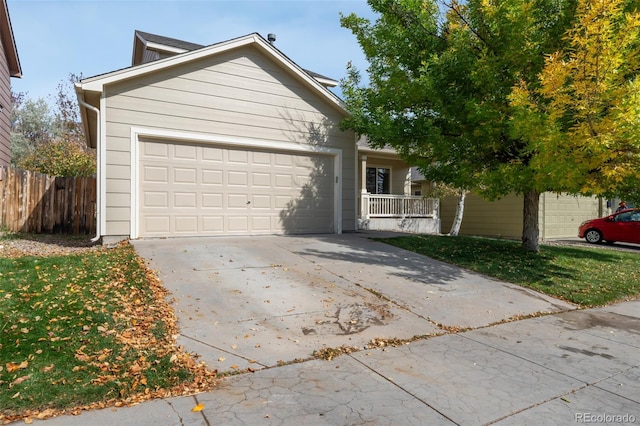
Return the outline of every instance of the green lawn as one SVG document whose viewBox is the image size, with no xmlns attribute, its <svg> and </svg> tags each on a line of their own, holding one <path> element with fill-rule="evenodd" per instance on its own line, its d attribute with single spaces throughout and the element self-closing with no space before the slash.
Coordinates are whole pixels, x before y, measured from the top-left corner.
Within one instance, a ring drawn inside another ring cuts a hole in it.
<svg viewBox="0 0 640 426">
<path fill-rule="evenodd" d="M 426 236 L 407 236 L 378 240 L 390 244 L 505 281 L 526 287 L 587 307 L 605 305 L 616 301 L 637 297 L 640 293 L 640 253 L 618 251 L 604 248 L 591 248 L 572 246 L 561 246 L 541 245 L 540 253 L 528 252 L 522 249 L 520 243 L 514 241 L 462 236 Z"/>
<path fill-rule="evenodd" d="M 125 244 L 115 248 L 64 256 L 0 258 L 0 423 L 42 413 L 67 412 L 91 405 L 116 405 L 170 393 L 172 389 L 193 384 L 199 371 L 193 359 L 176 348 L 172 336 L 175 332 L 175 316 L 164 300 L 165 293 L 153 274 L 147 270 L 130 245 Z"/>
<path fill-rule="evenodd" d="M 153 273 L 147 269 L 130 245 L 124 244 L 109 250 L 104 249 L 79 254 L 43 257 L 0 258 L 0 423 L 23 418 L 36 418 L 93 407 L 120 405 L 160 396 L 167 396 L 209 389 L 214 383 L 215 375 L 175 346 L 172 336 L 177 333 L 174 313 L 165 301 L 165 291 Z M 593 248 L 543 246 L 540 253 L 525 252 L 518 242 L 467 237 L 407 236 L 382 241 L 506 281 L 534 289 L 585 306 L 597 306 L 637 296 L 640 292 L 640 254 Z"/>
</svg>

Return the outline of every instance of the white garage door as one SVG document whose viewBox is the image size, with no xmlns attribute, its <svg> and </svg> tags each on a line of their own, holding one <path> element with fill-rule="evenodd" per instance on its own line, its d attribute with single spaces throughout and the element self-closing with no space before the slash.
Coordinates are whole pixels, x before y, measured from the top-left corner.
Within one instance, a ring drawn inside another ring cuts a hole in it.
<svg viewBox="0 0 640 426">
<path fill-rule="evenodd" d="M 293 233 L 334 233 L 333 157 L 328 155 L 309 155 L 305 153 L 263 151 L 252 149 L 149 140 L 141 140 L 139 150 L 139 235 L 143 237 L 164 236 L 178 236 Z"/>
</svg>

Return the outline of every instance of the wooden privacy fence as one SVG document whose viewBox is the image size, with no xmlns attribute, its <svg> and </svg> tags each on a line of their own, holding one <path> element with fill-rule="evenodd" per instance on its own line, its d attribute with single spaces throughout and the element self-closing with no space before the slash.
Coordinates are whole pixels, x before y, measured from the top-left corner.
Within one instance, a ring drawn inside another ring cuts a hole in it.
<svg viewBox="0 0 640 426">
<path fill-rule="evenodd" d="M 0 167 L 0 228 L 13 232 L 42 233 L 95 234 L 96 226 L 96 179 L 83 177 L 53 177 L 38 173 L 7 167 Z"/>
</svg>

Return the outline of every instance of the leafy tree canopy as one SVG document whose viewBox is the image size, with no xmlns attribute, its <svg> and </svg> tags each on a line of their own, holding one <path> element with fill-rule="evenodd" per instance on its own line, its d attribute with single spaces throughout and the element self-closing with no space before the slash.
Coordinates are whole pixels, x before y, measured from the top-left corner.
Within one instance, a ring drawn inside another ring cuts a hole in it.
<svg viewBox="0 0 640 426">
<path fill-rule="evenodd" d="M 96 170 L 95 152 L 87 148 L 84 142 L 78 107 L 74 97 L 70 93 L 69 84 L 61 83 L 55 97 L 55 108 L 53 108 L 42 98 L 35 100 L 27 98 L 24 94 L 12 94 L 11 125 L 11 142 L 12 164 L 17 167 L 29 170 L 56 176 L 92 176 Z M 79 78 L 72 74 L 69 79 L 69 83 L 75 81 Z"/>
<path fill-rule="evenodd" d="M 374 146 L 391 145 L 407 161 L 418 166 L 427 178 L 461 188 L 473 189 L 490 200 L 512 193 L 524 195 L 523 243 L 526 249 L 538 250 L 538 202 L 541 191 L 602 194 L 604 188 L 595 184 L 602 176 L 582 172 L 598 168 L 601 157 L 576 171 L 576 164 L 587 156 L 579 152 L 579 142 L 565 149 L 560 156 L 550 143 L 563 144 L 559 139 L 544 138 L 552 114 L 550 92 L 544 87 L 554 74 L 552 59 L 570 57 L 580 43 L 579 36 L 599 45 L 600 50 L 615 49 L 621 44 L 604 44 L 605 38 L 616 36 L 629 28 L 614 26 L 598 37 L 585 30 L 584 4 L 598 4 L 607 2 L 582 0 L 474 0 L 446 3 L 433 0 L 369 0 L 368 4 L 379 14 L 375 22 L 352 15 L 342 17 L 342 25 L 352 31 L 357 38 L 369 62 L 369 85 L 362 85 L 360 71 L 351 67 L 342 83 L 346 104 L 351 115 L 342 125 L 366 136 Z M 626 56 L 638 43 L 626 42 L 627 50 L 617 57 L 626 77 L 617 81 L 617 93 L 627 93 L 629 78 L 638 72 L 638 54 Z M 554 127 L 559 134 L 566 134 L 572 127 L 566 125 L 580 120 L 577 107 L 552 116 L 562 118 L 562 124 Z M 620 6 L 616 12 L 620 20 L 634 22 L 635 2 L 618 0 Z M 630 97 L 626 112 L 640 112 L 637 102 Z M 573 70 L 565 71 L 564 85 L 573 82 Z M 626 116 L 632 133 L 639 120 Z M 583 138 L 594 137 L 589 132 L 576 132 Z M 610 109 L 602 108 L 600 114 L 614 114 Z M 576 106 L 575 102 L 565 99 L 564 105 Z M 614 190 L 618 185 L 608 183 L 607 190 Z M 570 97 L 579 93 L 569 90 Z M 585 81 L 596 77 L 585 75 Z M 587 74 L 595 70 L 584 68 Z"/>
</svg>

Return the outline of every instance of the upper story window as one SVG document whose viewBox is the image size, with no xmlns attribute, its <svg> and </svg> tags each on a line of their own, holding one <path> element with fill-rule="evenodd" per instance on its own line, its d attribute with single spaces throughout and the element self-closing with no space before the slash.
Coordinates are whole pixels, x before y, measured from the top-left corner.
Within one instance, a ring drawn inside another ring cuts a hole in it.
<svg viewBox="0 0 640 426">
<path fill-rule="evenodd" d="M 390 168 L 374 167 L 367 167 L 366 172 L 366 188 L 368 193 L 375 194 L 390 194 Z"/>
</svg>

